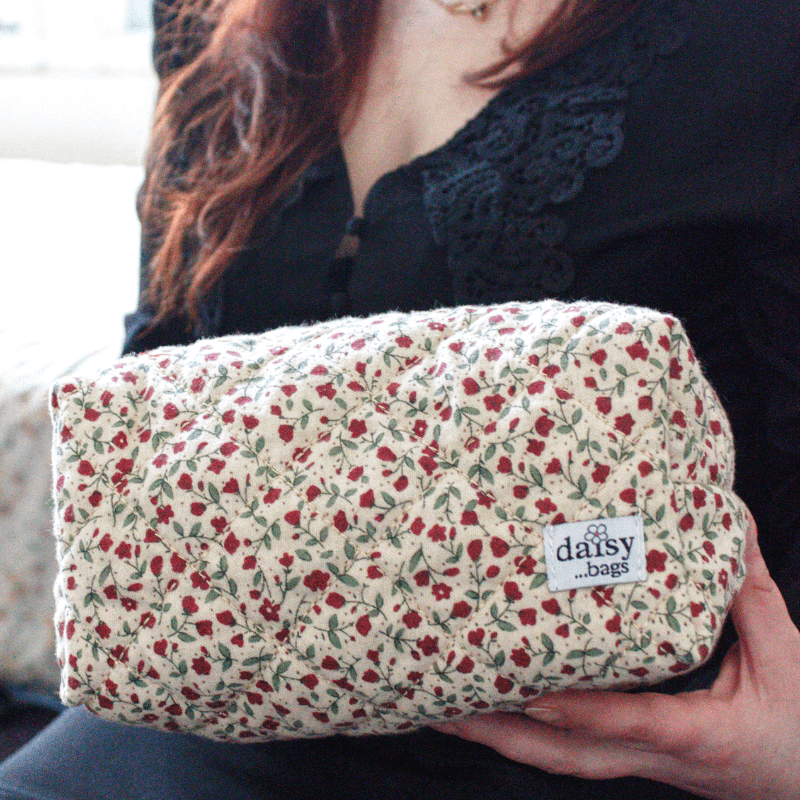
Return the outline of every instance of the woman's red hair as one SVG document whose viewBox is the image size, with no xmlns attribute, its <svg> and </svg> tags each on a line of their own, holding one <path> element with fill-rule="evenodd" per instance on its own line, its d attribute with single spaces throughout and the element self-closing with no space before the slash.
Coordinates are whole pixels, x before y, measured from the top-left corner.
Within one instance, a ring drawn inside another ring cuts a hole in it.
<svg viewBox="0 0 800 800">
<path fill-rule="evenodd" d="M 160 320 L 172 315 L 195 319 L 199 301 L 247 243 L 258 221 L 264 218 L 310 165 L 335 145 L 344 114 L 356 110 L 378 23 L 379 0 L 179 0 L 174 2 L 158 38 L 165 44 L 163 77 L 142 196 L 141 219 L 153 253 L 150 265 L 150 298 Z M 564 0 L 536 36 L 489 68 L 469 79 L 496 89 L 518 76 L 540 71 L 616 25 L 637 0 Z M 178 53 L 180 65 L 170 70 L 171 53 Z"/>
</svg>

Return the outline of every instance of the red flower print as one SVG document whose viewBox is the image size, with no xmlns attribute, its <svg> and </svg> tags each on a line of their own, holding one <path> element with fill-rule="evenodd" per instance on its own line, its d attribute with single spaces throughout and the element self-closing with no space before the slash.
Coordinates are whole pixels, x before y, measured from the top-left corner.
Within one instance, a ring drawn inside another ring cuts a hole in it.
<svg viewBox="0 0 800 800">
<path fill-rule="evenodd" d="M 496 394 L 484 398 L 483 401 L 487 411 L 499 412 L 501 410 L 505 400 L 500 394 Z"/>
<path fill-rule="evenodd" d="M 502 676 L 497 676 L 494 683 L 495 687 L 500 694 L 507 694 L 512 690 L 514 685 L 512 681 Z"/>
<path fill-rule="evenodd" d="M 638 406 L 639 410 L 652 410 L 653 406 L 652 396 L 641 396 L 638 400 Z"/>
<path fill-rule="evenodd" d="M 265 600 L 258 609 L 265 621 L 271 622 L 275 622 L 279 621 L 279 615 L 280 605 L 272 604 L 269 600 Z"/>
<path fill-rule="evenodd" d="M 342 608 L 345 602 L 344 597 L 340 594 L 335 592 L 331 592 L 326 599 L 326 604 L 336 609 Z"/>
<path fill-rule="evenodd" d="M 450 599 L 451 591 L 451 587 L 446 584 L 442 583 L 437 583 L 432 586 L 431 590 L 436 600 Z"/>
<path fill-rule="evenodd" d="M 242 421 L 244 426 L 248 431 L 253 429 L 258 426 L 259 423 L 258 418 L 252 415 L 243 416 Z"/>
<path fill-rule="evenodd" d="M 367 424 L 363 421 L 358 419 L 354 419 L 350 421 L 348 428 L 352 438 L 357 438 L 367 432 Z"/>
<path fill-rule="evenodd" d="M 679 380 L 681 376 L 683 369 L 678 359 L 673 357 L 670 361 L 670 367 L 669 372 L 670 378 L 675 380 Z"/>
<path fill-rule="evenodd" d="M 591 595 L 592 598 L 596 603 L 599 608 L 607 605 L 611 605 L 611 597 L 613 593 L 613 587 L 605 587 L 603 588 L 596 588 L 592 590 Z"/>
<path fill-rule="evenodd" d="M 131 558 L 132 553 L 132 549 L 130 544 L 126 542 L 123 542 L 116 548 L 114 552 L 116 556 L 120 559 L 127 559 Z"/>
<path fill-rule="evenodd" d="M 554 504 L 550 498 L 545 498 L 536 502 L 535 505 L 541 514 L 546 515 L 551 513 L 557 510 L 557 506 Z"/>
<path fill-rule="evenodd" d="M 653 466 L 649 462 L 643 461 L 638 465 L 638 470 L 641 476 L 645 477 L 650 474 L 653 470 Z"/>
<path fill-rule="evenodd" d="M 205 658 L 201 657 L 192 659 L 192 668 L 195 673 L 199 675 L 209 675 L 211 671 L 211 665 Z"/>
<path fill-rule="evenodd" d="M 362 508 L 370 508 L 374 506 L 375 502 L 374 493 L 372 489 L 370 489 L 361 495 L 359 499 L 359 506 Z"/>
<path fill-rule="evenodd" d="M 426 433 L 427 429 L 427 422 L 423 420 L 416 420 L 414 425 L 413 430 L 414 435 L 420 438 L 424 437 Z"/>
<path fill-rule="evenodd" d="M 631 415 L 626 413 L 626 414 L 615 418 L 615 429 L 620 431 L 626 435 L 630 435 L 634 422 L 634 421 Z"/>
<path fill-rule="evenodd" d="M 313 674 L 308 674 L 299 680 L 303 685 L 310 690 L 312 690 L 318 685 L 319 679 Z"/>
<path fill-rule="evenodd" d="M 616 615 L 607 621 L 606 620 L 605 626 L 608 631 L 612 633 L 619 633 L 621 628 L 621 618 L 619 614 Z"/>
<path fill-rule="evenodd" d="M 611 410 L 612 406 L 610 398 L 604 396 L 596 398 L 595 403 L 596 407 L 600 413 L 604 414 L 608 414 Z"/>
<path fill-rule="evenodd" d="M 164 407 L 163 415 L 166 420 L 172 420 L 178 416 L 178 410 L 176 406 L 172 403 L 167 403 Z"/>
<path fill-rule="evenodd" d="M 552 615 L 557 615 L 561 613 L 560 604 L 556 598 L 551 598 L 542 602 L 542 606 L 543 610 Z"/>
<path fill-rule="evenodd" d="M 521 624 L 531 626 L 536 624 L 537 616 L 536 610 L 532 608 L 527 608 L 519 610 L 518 614 Z"/>
<path fill-rule="evenodd" d="M 213 634 L 213 628 L 211 620 L 204 620 L 195 623 L 198 635 L 211 637 Z"/>
<path fill-rule="evenodd" d="M 451 615 L 454 618 L 461 618 L 466 619 L 470 614 L 473 608 L 465 601 L 459 601 L 454 606 Z"/>
<path fill-rule="evenodd" d="M 183 473 L 178 480 L 177 484 L 179 488 L 185 491 L 191 491 L 193 485 L 193 481 L 191 476 L 187 473 Z"/>
<path fill-rule="evenodd" d="M 428 570 L 423 570 L 416 573 L 413 577 L 418 587 L 423 587 L 429 585 L 430 577 Z"/>
<path fill-rule="evenodd" d="M 363 636 L 367 636 L 371 629 L 371 623 L 368 615 L 362 615 L 357 621 L 355 626 L 358 633 Z"/>
<path fill-rule="evenodd" d="M 527 388 L 528 394 L 532 395 L 541 393 L 544 391 L 545 385 L 544 381 L 538 380 L 531 383 Z"/>
<path fill-rule="evenodd" d="M 499 459 L 497 467 L 497 471 L 502 474 L 507 474 L 512 472 L 512 465 L 510 460 L 505 455 Z"/>
<path fill-rule="evenodd" d="M 95 629 L 98 635 L 102 640 L 108 638 L 111 634 L 111 630 L 109 626 L 105 623 L 100 623 Z"/>
<path fill-rule="evenodd" d="M 415 611 L 412 610 L 404 615 L 402 618 L 403 622 L 408 628 L 413 629 L 418 627 L 422 621 L 422 617 Z"/>
<path fill-rule="evenodd" d="M 429 656 L 439 652 L 438 637 L 434 637 L 427 635 L 422 639 L 417 641 L 417 645 L 425 656 Z"/>
<path fill-rule="evenodd" d="M 347 531 L 349 527 L 349 523 L 346 516 L 344 511 L 340 509 L 336 514 L 333 521 L 335 526 L 338 531 L 343 532 Z"/>
<path fill-rule="evenodd" d="M 94 409 L 86 409 L 84 413 L 84 418 L 89 421 L 93 422 L 97 420 L 100 416 L 99 412 Z"/>
<path fill-rule="evenodd" d="M 545 443 L 540 440 L 534 439 L 530 440 L 526 449 L 526 452 L 530 453 L 536 456 L 540 456 L 543 451 L 545 447 Z"/>
<path fill-rule="evenodd" d="M 564 623 L 560 625 L 554 630 L 555 634 L 564 638 L 569 638 L 569 625 L 566 623 Z"/>
<path fill-rule="evenodd" d="M 373 580 L 382 577 L 383 574 L 378 566 L 374 565 L 370 565 L 367 570 L 367 574 L 368 578 L 373 579 Z"/>
<path fill-rule="evenodd" d="M 461 525 L 468 526 L 474 525 L 478 525 L 479 523 L 477 515 L 475 511 L 467 510 L 463 510 L 461 520 Z"/>
<path fill-rule="evenodd" d="M 170 504 L 165 506 L 158 507 L 156 511 L 159 523 L 164 524 L 168 524 L 171 518 L 175 516 L 174 512 Z"/>
<path fill-rule="evenodd" d="M 672 573 L 665 579 L 665 584 L 666 588 L 672 590 L 677 586 L 678 582 L 678 578 L 676 574 Z"/>
<path fill-rule="evenodd" d="M 116 470 L 123 474 L 129 474 L 133 469 L 134 464 L 132 459 L 122 459 L 117 462 L 115 466 Z"/>
<path fill-rule="evenodd" d="M 383 446 L 378 449 L 377 454 L 378 459 L 392 462 L 396 460 L 396 455 L 389 447 Z"/>
<path fill-rule="evenodd" d="M 437 524 L 432 526 L 428 531 L 427 535 L 431 540 L 435 542 L 442 541 L 446 541 L 446 528 L 442 526 Z"/>
<path fill-rule="evenodd" d="M 230 554 L 234 554 L 238 549 L 240 545 L 240 542 L 233 533 L 229 533 L 224 542 L 224 547 L 226 551 Z"/>
<path fill-rule="evenodd" d="M 199 608 L 195 599 L 191 596 L 185 596 L 182 601 L 182 607 L 187 614 L 193 614 L 197 612 Z"/>
<path fill-rule="evenodd" d="M 328 381 L 328 383 L 315 387 L 316 391 L 320 398 L 333 399 L 337 393 L 332 383 Z"/>
<path fill-rule="evenodd" d="M 625 348 L 626 352 L 628 353 L 632 360 L 640 359 L 645 361 L 649 355 L 649 350 L 643 345 L 641 341 L 637 341 L 637 342 Z"/>
<path fill-rule="evenodd" d="M 529 654 L 523 648 L 517 648 L 511 650 L 510 658 L 517 667 L 522 668 L 526 668 L 530 665 L 531 661 Z"/>
<path fill-rule="evenodd" d="M 199 502 L 195 502 L 191 504 L 190 510 L 192 514 L 196 516 L 200 516 L 204 514 L 206 508 L 205 504 Z"/>
<path fill-rule="evenodd" d="M 108 552 L 111 547 L 113 543 L 112 537 L 107 532 L 101 539 L 99 543 L 100 549 L 104 552 Z"/>
<path fill-rule="evenodd" d="M 456 671 L 462 674 L 467 674 L 471 673 L 475 665 L 473 660 L 468 656 L 464 656 L 456 667 Z"/>
<path fill-rule="evenodd" d="M 606 465 L 602 464 L 598 464 L 591 474 L 592 480 L 596 483 L 604 483 L 610 473 L 610 468 Z"/>
<path fill-rule="evenodd" d="M 652 549 L 646 554 L 646 568 L 648 573 L 655 572 L 653 571 L 661 572 L 665 571 L 665 566 L 668 554 Z"/>
<path fill-rule="evenodd" d="M 216 614 L 216 618 L 219 623 L 226 626 L 232 626 L 235 624 L 235 620 L 231 611 L 227 610 L 226 611 L 220 612 Z"/>
<path fill-rule="evenodd" d="M 554 426 L 556 424 L 544 414 L 535 421 L 534 427 L 539 436 L 546 438 Z"/>
<path fill-rule="evenodd" d="M 473 539 L 467 546 L 467 552 L 472 561 L 477 561 L 481 554 L 483 545 L 481 539 Z"/>
<path fill-rule="evenodd" d="M 673 414 L 671 418 L 671 423 L 678 426 L 685 429 L 687 425 L 685 417 L 681 410 L 676 410 Z"/>
<path fill-rule="evenodd" d="M 294 426 L 286 424 L 279 426 L 278 430 L 278 434 L 281 440 L 286 443 L 291 442 L 294 436 Z"/>
<path fill-rule="evenodd" d="M 293 510 L 288 512 L 284 516 L 284 520 L 289 524 L 295 526 L 299 526 L 301 518 L 299 510 Z"/>
<path fill-rule="evenodd" d="M 198 589 L 207 590 L 210 585 L 209 578 L 205 572 L 199 572 L 195 571 L 190 576 L 190 578 L 193 588 Z"/>
<path fill-rule="evenodd" d="M 684 532 L 688 531 L 693 526 L 694 520 L 691 514 L 687 513 L 679 520 L 679 525 L 680 529 Z"/>
<path fill-rule="evenodd" d="M 490 548 L 495 558 L 502 558 L 508 553 L 509 549 L 508 543 L 496 536 L 490 540 Z"/>
<path fill-rule="evenodd" d="M 607 352 L 603 349 L 599 349 L 590 356 L 592 361 L 598 365 L 598 366 L 602 366 L 605 361 L 607 357 Z"/>
<path fill-rule="evenodd" d="M 476 394 L 480 391 L 480 387 L 474 378 L 469 377 L 463 380 L 462 384 L 464 388 L 465 394 L 470 395 Z"/>
<path fill-rule="evenodd" d="M 518 485 L 513 487 L 513 496 L 517 499 L 524 499 L 528 496 L 529 490 L 527 486 L 522 485 Z"/>
<path fill-rule="evenodd" d="M 481 647 L 485 633 L 484 629 L 480 628 L 469 632 L 467 637 L 470 644 L 476 647 Z"/>
<path fill-rule="evenodd" d="M 629 504 L 633 505 L 636 501 L 636 490 L 632 488 L 628 488 L 619 493 L 620 499 Z"/>
<path fill-rule="evenodd" d="M 410 482 L 406 476 L 400 476 L 393 485 L 396 491 L 401 492 L 405 490 Z"/>
<path fill-rule="evenodd" d="M 429 455 L 425 453 L 418 461 L 419 465 L 423 468 L 427 475 L 431 475 L 437 469 L 438 465 L 436 461 Z"/>
<path fill-rule="evenodd" d="M 330 574 L 320 570 L 313 570 L 310 574 L 306 575 L 303 580 L 303 584 L 312 591 L 321 591 L 326 588 L 330 579 Z"/>
<path fill-rule="evenodd" d="M 178 555 L 173 553 L 170 558 L 170 565 L 173 572 L 177 573 L 181 573 L 185 570 L 186 566 L 186 561 Z"/>
<path fill-rule="evenodd" d="M 516 582 L 509 581 L 504 584 L 504 590 L 505 596 L 508 601 L 513 602 L 522 599 L 523 596 Z"/>
</svg>

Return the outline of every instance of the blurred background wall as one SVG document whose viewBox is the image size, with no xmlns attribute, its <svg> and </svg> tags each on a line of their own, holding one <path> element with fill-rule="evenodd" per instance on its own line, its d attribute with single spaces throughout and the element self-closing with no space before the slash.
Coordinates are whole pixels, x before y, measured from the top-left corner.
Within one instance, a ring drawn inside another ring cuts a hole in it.
<svg viewBox="0 0 800 800">
<path fill-rule="evenodd" d="M 155 100 L 156 82 L 150 67 L 150 0 L 0 0 L 0 158 L 26 159 L 93 164 L 141 164 Z"/>
</svg>

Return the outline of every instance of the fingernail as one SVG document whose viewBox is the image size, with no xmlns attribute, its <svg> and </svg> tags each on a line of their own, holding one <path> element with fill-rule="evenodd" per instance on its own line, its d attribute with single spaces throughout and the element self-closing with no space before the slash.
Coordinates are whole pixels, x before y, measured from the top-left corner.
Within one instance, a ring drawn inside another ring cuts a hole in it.
<svg viewBox="0 0 800 800">
<path fill-rule="evenodd" d="M 563 713 L 558 709 L 550 707 L 540 707 L 532 706 L 524 709 L 524 713 L 533 719 L 539 722 L 556 727 L 564 727 L 566 721 Z"/>
</svg>

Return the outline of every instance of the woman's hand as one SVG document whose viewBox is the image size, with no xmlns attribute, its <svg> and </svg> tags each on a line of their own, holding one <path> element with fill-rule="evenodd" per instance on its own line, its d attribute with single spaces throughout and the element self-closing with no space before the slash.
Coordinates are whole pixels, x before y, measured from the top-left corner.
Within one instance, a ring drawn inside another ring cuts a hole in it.
<svg viewBox="0 0 800 800">
<path fill-rule="evenodd" d="M 593 779 L 637 776 L 667 783 L 705 797 L 726 800 L 784 800 L 800 798 L 800 632 L 793 624 L 778 588 L 770 576 L 757 544 L 755 525 L 748 531 L 747 577 L 730 610 L 740 640 L 725 657 L 719 677 L 710 689 L 675 695 L 572 691 L 538 697 L 527 710 L 530 718 L 517 714 L 490 714 L 432 727 L 489 746 L 507 757 L 552 772 Z"/>
</svg>

